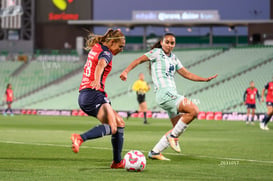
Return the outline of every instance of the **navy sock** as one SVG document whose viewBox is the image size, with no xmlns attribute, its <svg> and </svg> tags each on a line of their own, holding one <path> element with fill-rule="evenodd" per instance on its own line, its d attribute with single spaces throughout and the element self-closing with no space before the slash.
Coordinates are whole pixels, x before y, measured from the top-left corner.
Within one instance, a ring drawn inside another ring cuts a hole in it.
<svg viewBox="0 0 273 181">
<path fill-rule="evenodd" d="M 98 125 L 90 130 L 82 134 L 81 135 L 82 139 L 85 141 L 91 139 L 93 139 L 105 136 L 106 135 L 110 135 L 111 133 L 111 127 L 107 124 L 100 124 L 102 125 Z"/>
<path fill-rule="evenodd" d="M 246 123 L 248 120 L 248 115 L 246 118 Z"/>
<path fill-rule="evenodd" d="M 118 127 L 117 130 L 116 134 L 112 135 L 112 139 L 111 139 L 113 150 L 113 159 L 115 163 L 119 163 L 122 159 L 121 153 L 122 153 L 123 144 L 124 138 L 124 128 L 120 127 Z"/>
<path fill-rule="evenodd" d="M 264 123 L 265 125 L 265 123 L 269 117 L 268 113 L 267 115 L 266 113 L 265 116 L 263 120 L 261 121 Z"/>
<path fill-rule="evenodd" d="M 144 123 L 147 123 L 147 114 L 148 113 L 144 112 Z"/>
<path fill-rule="evenodd" d="M 273 115 L 269 116 L 267 113 L 265 117 L 266 119 L 263 120 L 264 124 L 267 125 L 267 124 L 270 120 L 272 116 Z"/>
<path fill-rule="evenodd" d="M 251 117 L 251 122 L 255 121 L 254 120 L 254 116 Z"/>
</svg>

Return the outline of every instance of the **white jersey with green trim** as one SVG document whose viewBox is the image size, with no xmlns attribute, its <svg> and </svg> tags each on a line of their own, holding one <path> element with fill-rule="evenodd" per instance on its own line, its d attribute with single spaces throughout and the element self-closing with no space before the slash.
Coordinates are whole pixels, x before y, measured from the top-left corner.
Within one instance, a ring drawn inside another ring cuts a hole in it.
<svg viewBox="0 0 273 181">
<path fill-rule="evenodd" d="M 151 72 L 155 90 L 157 90 L 161 88 L 176 88 L 175 82 L 174 80 L 174 76 L 177 70 L 181 69 L 183 66 L 179 59 L 174 55 L 176 54 L 171 53 L 168 57 L 161 48 L 155 48 L 150 51 L 144 54 L 149 58 L 151 65 Z"/>
</svg>

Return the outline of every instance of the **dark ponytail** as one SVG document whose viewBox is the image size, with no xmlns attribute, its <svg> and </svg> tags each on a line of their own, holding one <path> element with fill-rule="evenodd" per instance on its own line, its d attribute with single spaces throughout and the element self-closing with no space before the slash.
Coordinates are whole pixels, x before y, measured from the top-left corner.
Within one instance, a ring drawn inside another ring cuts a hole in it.
<svg viewBox="0 0 273 181">
<path fill-rule="evenodd" d="M 158 40 L 151 48 L 151 50 L 155 48 L 162 48 L 161 43 L 161 41 L 162 39 Z"/>
</svg>

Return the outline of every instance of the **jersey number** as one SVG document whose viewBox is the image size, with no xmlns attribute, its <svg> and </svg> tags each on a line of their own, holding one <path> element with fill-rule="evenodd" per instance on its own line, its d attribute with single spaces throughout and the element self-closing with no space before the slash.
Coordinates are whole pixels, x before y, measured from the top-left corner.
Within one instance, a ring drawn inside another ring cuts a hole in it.
<svg viewBox="0 0 273 181">
<path fill-rule="evenodd" d="M 91 70 L 92 64 L 91 60 L 89 60 L 87 61 L 85 67 L 86 65 L 85 72 L 86 77 L 90 77 L 91 73 Z"/>
<path fill-rule="evenodd" d="M 174 65 L 170 65 L 169 70 L 170 75 L 172 72 L 173 70 L 174 72 Z"/>
<path fill-rule="evenodd" d="M 168 76 L 172 75 L 172 73 L 175 69 L 174 70 L 174 65 L 171 64 L 169 68 L 168 72 L 166 72 L 167 77 Z"/>
</svg>

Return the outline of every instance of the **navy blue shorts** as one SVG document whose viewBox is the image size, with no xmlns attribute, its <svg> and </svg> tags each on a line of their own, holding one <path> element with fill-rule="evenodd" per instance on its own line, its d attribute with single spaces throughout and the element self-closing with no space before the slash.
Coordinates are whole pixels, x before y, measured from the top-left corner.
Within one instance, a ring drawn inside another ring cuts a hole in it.
<svg viewBox="0 0 273 181">
<path fill-rule="evenodd" d="M 266 102 L 266 105 L 269 106 L 273 107 L 273 102 L 268 102 L 270 101 Z"/>
<path fill-rule="evenodd" d="M 247 105 L 247 109 L 256 109 L 256 104 L 245 104 Z"/>
<path fill-rule="evenodd" d="M 109 103 L 110 105 L 110 102 L 103 92 L 98 91 L 93 89 L 83 89 L 82 91 L 81 89 L 78 99 L 78 103 L 80 107 L 86 114 L 90 116 L 97 117 L 97 115 L 101 106 L 106 103 Z"/>
</svg>

